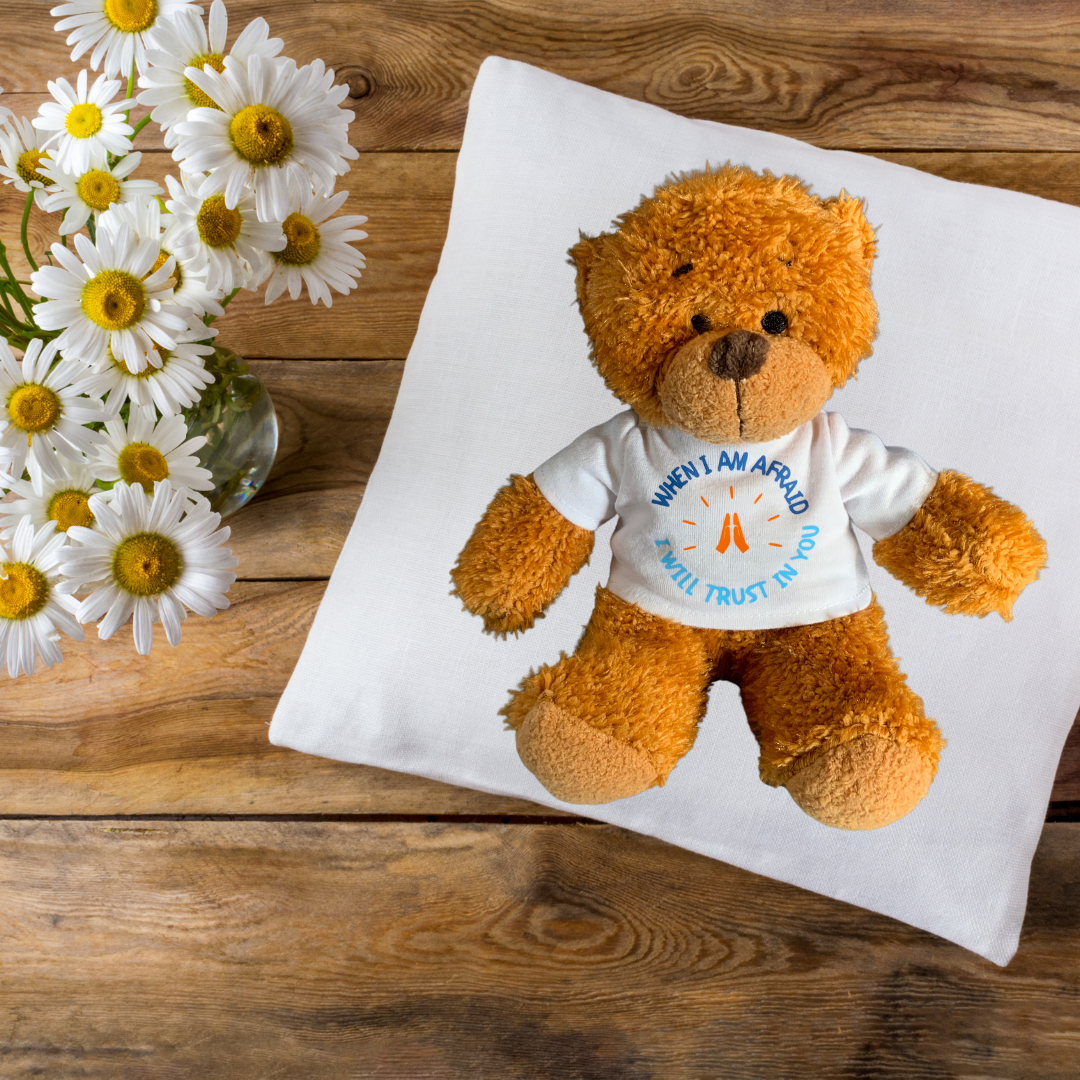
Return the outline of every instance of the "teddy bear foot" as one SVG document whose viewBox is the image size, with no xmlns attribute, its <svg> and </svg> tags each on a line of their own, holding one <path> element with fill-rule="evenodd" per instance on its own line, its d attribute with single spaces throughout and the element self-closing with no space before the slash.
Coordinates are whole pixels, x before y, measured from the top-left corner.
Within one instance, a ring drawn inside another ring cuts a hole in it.
<svg viewBox="0 0 1080 1080">
<path fill-rule="evenodd" d="M 869 830 L 888 825 L 909 813 L 927 793 L 935 772 L 935 766 L 913 746 L 866 734 L 816 753 L 786 782 L 785 787 L 803 811 L 824 825 L 851 830 Z"/>
<path fill-rule="evenodd" d="M 657 772 L 647 756 L 639 750 L 592 726 L 547 700 L 541 700 L 529 711 L 516 733 L 517 750 L 522 761 L 552 795 L 564 802 L 576 804 L 600 804 L 635 795 L 653 785 L 657 779 Z"/>
</svg>

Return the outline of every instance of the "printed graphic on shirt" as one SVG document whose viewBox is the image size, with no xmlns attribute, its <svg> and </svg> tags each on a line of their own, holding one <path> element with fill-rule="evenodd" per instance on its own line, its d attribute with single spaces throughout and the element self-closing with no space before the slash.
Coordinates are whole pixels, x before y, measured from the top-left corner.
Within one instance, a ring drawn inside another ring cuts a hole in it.
<svg viewBox="0 0 1080 1080">
<path fill-rule="evenodd" d="M 684 595 L 705 604 L 722 607 L 767 602 L 797 581 L 801 563 L 810 563 L 820 528 L 803 517 L 812 507 L 798 480 L 783 462 L 760 456 L 749 466 L 750 452 L 722 452 L 712 460 L 705 454 L 674 469 L 661 480 L 650 502 L 671 514 L 671 527 L 653 541 L 662 569 Z M 752 561 L 759 572 L 747 575 L 748 552 L 757 555 Z M 768 568 L 762 577 L 763 562 Z"/>
</svg>

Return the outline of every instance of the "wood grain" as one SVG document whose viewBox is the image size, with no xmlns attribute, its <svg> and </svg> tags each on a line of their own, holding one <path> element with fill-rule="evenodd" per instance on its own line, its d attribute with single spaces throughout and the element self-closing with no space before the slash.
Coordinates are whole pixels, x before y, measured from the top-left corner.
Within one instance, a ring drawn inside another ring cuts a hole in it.
<svg viewBox="0 0 1080 1080">
<path fill-rule="evenodd" d="M 365 484 L 375 463 L 394 404 L 403 366 L 401 361 L 370 362 L 253 360 L 251 367 L 268 388 L 279 419 L 279 451 L 270 477 L 252 504 L 226 522 L 233 530 L 229 544 L 239 560 L 238 575 L 246 579 L 316 579 L 328 577 L 354 518 Z"/>
<path fill-rule="evenodd" d="M 0 813 L 458 813 L 469 814 L 537 812 L 530 804 L 496 799 L 416 779 L 307 758 L 268 747 L 264 727 L 299 651 L 280 661 L 279 677 L 247 690 L 241 679 L 228 699 L 210 706 L 196 700 L 185 705 L 183 690 L 170 691 L 157 705 L 112 711 L 116 690 L 108 666 L 73 697 L 59 684 L 43 689 L 43 675 L 15 683 L 7 719 L 0 727 L 0 761 L 10 762 L 0 775 Z M 282 434 L 278 460 L 262 495 L 229 522 L 235 532 L 229 543 L 240 559 L 239 574 L 246 579 L 319 579 L 329 576 L 377 457 L 399 383 L 403 363 L 258 360 L 252 366 L 268 386 L 279 413 Z M 1072 155 L 1046 156 L 1045 168 L 1023 173 L 1030 155 L 1010 155 L 1023 183 L 1077 198 L 1080 184 L 1065 166 Z M 1063 755 L 1052 799 L 1059 803 L 1080 801 L 1080 732 L 1078 728 Z M 188 679 L 199 682 L 203 664 L 215 666 L 217 644 L 192 654 L 187 640 L 176 654 Z M 956 179 L 978 179 L 985 155 L 945 155 L 934 167 L 952 169 Z M 48 726 L 29 737 L 21 703 L 33 697 L 52 710 Z M 103 764 L 86 747 L 96 747 L 95 735 L 114 750 Z M 126 637 L 106 646 L 133 663 Z M 26 764 L 26 747 L 31 744 L 46 755 L 35 765 Z M 156 761 L 140 757 L 157 739 L 165 747 Z M 96 663 L 98 642 L 79 647 L 87 660 Z M 303 620 L 293 644 L 297 651 L 309 623 Z M 259 619 L 273 620 L 272 606 L 260 608 Z M 190 635 L 202 620 L 192 619 L 185 633 Z M 211 642 L 218 626 L 205 623 Z M 56 734 L 61 725 L 71 738 Z"/>
<path fill-rule="evenodd" d="M 239 583 L 230 590 L 231 607 L 211 620 L 193 616 L 185 623 L 182 645 L 172 650 L 157 627 L 151 656 L 136 656 L 128 627 L 102 643 L 91 629 L 85 643 L 63 642 L 64 664 L 6 684 L 0 707 L 0 815 L 309 813 L 356 814 L 552 814 L 523 800 L 499 798 L 382 770 L 327 761 L 269 745 L 266 726 L 302 647 L 324 587 L 320 582 Z"/>
<path fill-rule="evenodd" d="M 305 298 L 294 302 L 285 297 L 266 308 L 261 295 L 241 294 L 218 323 L 222 340 L 248 357 L 305 358 L 401 358 L 408 354 L 426 293 L 436 270 L 449 218 L 457 154 L 424 154 L 374 153 L 364 155 L 343 181 L 351 194 L 345 210 L 367 213 L 369 238 L 359 245 L 370 261 L 357 290 L 347 297 L 336 296 L 332 309 L 313 308 Z M 1080 155 L 1065 153 L 904 152 L 875 155 L 888 160 L 964 182 L 1005 187 L 1080 206 Z M 23 201 L 11 187 L 0 187 L 0 237 L 9 247 L 20 275 L 27 270 L 18 249 L 17 225 Z M 55 219 L 34 209 L 31 216 L 32 247 L 39 257 L 54 236 Z M 162 182 L 165 174 L 176 169 L 166 154 L 147 154 L 138 174 Z"/>
<path fill-rule="evenodd" d="M 549 815 L 553 812 L 521 800 L 496 797 L 380 770 L 324 760 L 271 746 L 265 733 L 275 705 L 296 662 L 325 586 L 319 582 L 239 582 L 230 592 L 233 607 L 213 619 L 189 618 L 180 647 L 169 648 L 158 629 L 150 657 L 135 655 L 127 627 L 105 643 L 90 634 L 86 643 L 64 642 L 65 663 L 7 685 L 0 704 L 0 815 L 315 813 L 332 814 Z M 1054 797 L 1069 799 L 1080 758 L 1080 740 L 1062 761 L 1063 791 Z"/>
<path fill-rule="evenodd" d="M 789 134 L 825 146 L 858 149 L 949 148 L 1080 149 L 1080 28 L 1069 0 L 994 3 L 991 18 L 980 0 L 956 0 L 948 5 L 891 3 L 886 0 L 776 0 L 764 11 L 754 0 L 733 0 L 720 6 L 708 0 L 679 0 L 659 7 L 648 0 L 598 0 L 588 5 L 562 0 L 537 5 L 526 0 L 365 0 L 361 3 L 233 0 L 229 7 L 234 32 L 256 14 L 263 15 L 298 63 L 322 57 L 352 89 L 357 120 L 352 137 L 359 149 L 446 149 L 460 146 L 470 88 L 482 58 L 492 53 L 539 65 L 566 77 L 689 115 Z M 41 96 L 49 79 L 77 71 L 43 4 L 5 0 L 5 81 L 9 108 L 34 111 L 37 101 L 20 102 L 19 93 Z"/>
<path fill-rule="evenodd" d="M 366 214 L 368 238 L 357 245 L 370 262 L 357 287 L 348 297 L 335 294 L 333 308 L 313 307 L 305 295 L 293 302 L 287 294 L 267 308 L 262 294 L 241 293 L 217 324 L 223 341 L 247 357 L 316 358 L 403 358 L 408 352 L 426 293 L 437 267 L 449 216 L 456 155 L 436 154 L 367 154 L 338 185 L 351 193 L 342 212 Z M 24 197 L 11 186 L 0 187 L 0 238 L 8 247 L 14 269 L 21 278 L 29 274 L 18 236 Z M 48 245 L 57 242 L 58 217 L 32 208 L 30 226 L 31 249 L 40 263 Z M 147 153 L 136 175 L 164 185 L 165 174 L 180 175 L 169 154 Z"/>
<path fill-rule="evenodd" d="M 982 1080 L 1073 1080 L 1080 1055 L 1080 825 L 1047 825 L 1033 867 L 1030 904 L 1019 953 L 1006 970 L 897 922 L 608 826 L 539 826 L 97 821 L 0 823 L 0 1023 L 4 1077 L 67 1076 L 121 1080 L 150 1077 L 321 1078 L 559 1080 L 737 1080 L 978 1077 Z"/>
</svg>

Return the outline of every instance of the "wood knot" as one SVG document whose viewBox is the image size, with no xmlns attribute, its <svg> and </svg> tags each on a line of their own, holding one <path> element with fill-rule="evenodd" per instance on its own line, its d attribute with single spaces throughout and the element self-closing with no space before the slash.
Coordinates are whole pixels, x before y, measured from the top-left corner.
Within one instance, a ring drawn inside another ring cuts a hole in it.
<svg viewBox="0 0 1080 1080">
<path fill-rule="evenodd" d="M 350 99 L 355 101 L 370 97 L 375 92 L 375 81 L 370 72 L 351 66 L 346 66 L 338 69 L 338 83 L 345 82 L 348 86 Z"/>
</svg>

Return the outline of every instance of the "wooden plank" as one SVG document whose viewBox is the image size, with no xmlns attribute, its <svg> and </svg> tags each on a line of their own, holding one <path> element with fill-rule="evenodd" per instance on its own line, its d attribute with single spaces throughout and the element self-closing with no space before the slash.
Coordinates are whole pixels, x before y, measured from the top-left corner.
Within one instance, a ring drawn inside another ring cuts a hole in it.
<svg viewBox="0 0 1080 1080">
<path fill-rule="evenodd" d="M 980 0 L 958 0 L 948 5 L 896 4 L 875 0 L 774 0 L 766 15 L 756 0 L 734 0 L 719 6 L 709 0 L 682 0 L 659 7 L 647 0 L 598 0 L 586 6 L 567 0 L 551 0 L 539 6 L 526 0 L 366 0 L 362 3 L 317 3 L 292 0 L 233 0 L 229 7 L 234 30 L 256 14 L 264 15 L 298 63 L 321 57 L 352 87 L 358 122 L 352 135 L 360 149 L 455 148 L 460 144 L 470 88 L 482 58 L 492 53 L 540 65 L 558 74 L 683 114 L 776 131 L 827 146 L 855 149 L 949 148 L 1080 149 L 1080 28 L 1069 0 L 996 4 L 991 19 Z M 49 78 L 76 71 L 44 5 L 9 0 L 4 77 L 8 90 L 41 95 Z M 10 107 L 31 111 L 9 92 Z"/>
<path fill-rule="evenodd" d="M 164 642 L 160 630 L 150 657 L 137 657 L 127 628 L 106 642 L 98 641 L 92 628 L 85 643 L 63 642 L 65 661 L 58 667 L 7 683 L 0 707 L 0 815 L 187 814 L 295 814 L 550 815 L 554 812 L 521 800 L 491 796 L 396 773 L 320 759 L 269 745 L 265 728 L 298 657 L 324 587 L 322 582 L 252 582 L 235 584 L 230 594 L 233 606 L 213 619 L 189 618 L 181 645 L 175 651 Z M 1072 798 L 1080 757 L 1080 738 L 1062 761 L 1058 799 Z"/>
<path fill-rule="evenodd" d="M 2 775 L 0 813 L 52 813 L 261 812 L 396 813 L 535 813 L 530 804 L 493 800 L 479 794 L 276 751 L 264 743 L 264 726 L 298 652 L 281 659 L 279 681 L 253 690 L 254 703 L 241 685 L 226 703 L 211 707 L 176 696 L 156 710 L 114 716 L 90 701 L 86 715 L 72 709 L 62 687 L 42 695 L 54 703 L 50 725 L 69 725 L 70 741 L 61 740 L 54 726 L 34 735 L 34 746 L 50 747 L 49 765 L 20 765 L 27 733 L 17 703 L 35 695 L 45 676 L 13 684 L 11 720 L 0 730 L 0 759 L 11 763 Z M 229 522 L 244 579 L 328 577 L 353 518 L 388 422 L 402 367 L 401 362 L 346 363 L 263 360 L 252 365 L 271 390 L 282 423 L 281 454 L 263 494 Z M 1057 802 L 1080 802 L 1080 728 L 1064 752 L 1052 798 Z M 167 749 L 161 761 L 145 761 L 131 747 L 142 739 L 174 741 L 176 731 L 190 732 L 181 749 Z M 135 757 L 126 764 L 122 755 L 99 767 L 82 745 L 94 745 L 93 735 Z M 200 680 L 200 658 L 212 665 L 216 644 L 205 654 L 189 657 L 187 642 L 177 654 L 188 679 Z M 79 647 L 91 661 L 98 660 L 97 647 L 112 649 L 134 664 L 126 638 L 101 646 L 96 642 Z M 1049 168 L 1039 174 L 1064 186 L 1069 174 Z M 94 689 L 106 703 L 115 689 L 107 682 L 107 690 Z M 86 689 L 80 688 L 75 699 L 82 710 Z M 203 621 L 192 619 L 185 633 L 190 634 Z M 295 643 L 297 649 L 308 624 L 305 620 Z"/>
<path fill-rule="evenodd" d="M 1057 771 L 1051 799 L 1051 803 L 1068 804 L 1072 812 L 1069 816 L 1071 820 L 1080 820 L 1080 713 L 1078 713 L 1063 750 Z"/>
<path fill-rule="evenodd" d="M 261 360 L 250 365 L 269 390 L 279 420 L 279 446 L 275 465 L 264 487 L 253 503 L 226 521 L 233 531 L 229 544 L 239 560 L 238 573 L 244 579 L 315 579 L 328 577 L 353 520 L 367 480 L 377 458 L 394 403 L 403 365 L 401 361 L 376 361 L 368 363 Z"/>
<path fill-rule="evenodd" d="M 357 244 L 369 261 L 358 288 L 346 297 L 335 294 L 333 308 L 313 307 L 305 295 L 293 302 L 286 294 L 267 308 L 262 294 L 242 293 L 218 322 L 221 341 L 247 357 L 323 358 L 403 358 L 408 352 L 428 287 L 436 271 L 448 221 L 457 155 L 435 154 L 366 154 L 338 186 L 351 192 L 342 212 L 367 214 L 369 238 Z M 18 237 L 24 198 L 9 185 L 0 187 L 0 238 L 7 245 L 15 271 L 21 278 L 29 274 Z M 59 218 L 33 208 L 30 223 L 31 249 L 40 263 L 48 245 L 57 241 Z M 168 153 L 146 154 L 136 176 L 163 183 L 166 173 L 180 174 Z"/>
<path fill-rule="evenodd" d="M 456 154 L 370 154 L 363 157 L 344 180 L 352 195 L 345 208 L 369 215 L 369 238 L 359 245 L 370 261 L 357 289 L 348 297 L 336 297 L 333 309 L 313 308 L 305 297 L 295 303 L 286 297 L 265 308 L 261 295 L 242 294 L 218 323 L 222 341 L 248 357 L 312 358 L 401 358 L 409 351 L 426 293 L 436 269 L 449 218 Z M 1026 153 L 908 152 L 876 155 L 886 159 L 960 181 L 1006 187 L 1080 206 L 1080 157 L 1071 153 Z M 12 248 L 18 249 L 17 225 L 23 203 L 11 187 L 0 187 L 0 237 Z M 48 216 L 35 210 L 30 217 L 34 251 L 43 252 L 46 239 L 53 240 Z M 160 180 L 172 167 L 166 154 L 148 154 L 139 174 Z M 13 251 L 20 274 L 26 269 L 18 252 Z"/>
<path fill-rule="evenodd" d="M 269 745 L 265 728 L 301 649 L 325 585 L 318 582 L 236 584 L 230 592 L 232 607 L 212 619 L 189 618 L 180 647 L 170 649 L 158 627 L 151 656 L 136 656 L 128 627 L 103 643 L 91 628 L 84 643 L 63 642 L 65 661 L 55 668 L 7 683 L 0 705 L 0 815 L 306 813 L 519 815 L 552 813 L 523 800 L 500 798 L 372 768 L 327 761 Z"/>
<path fill-rule="evenodd" d="M 897 922 L 612 827 L 238 822 L 7 822 L 0 823 L 0 903 L 3 949 L 0 983 L 3 1074 L 15 1078 L 44 1075 L 124 1080 L 148 1077 L 327 1077 L 642 1080 L 887 1077 L 1073 1080 L 1080 1055 L 1080 930 L 1080 825 L 1047 825 L 1034 864 L 1028 913 L 1019 953 L 1006 970 Z"/>
</svg>

